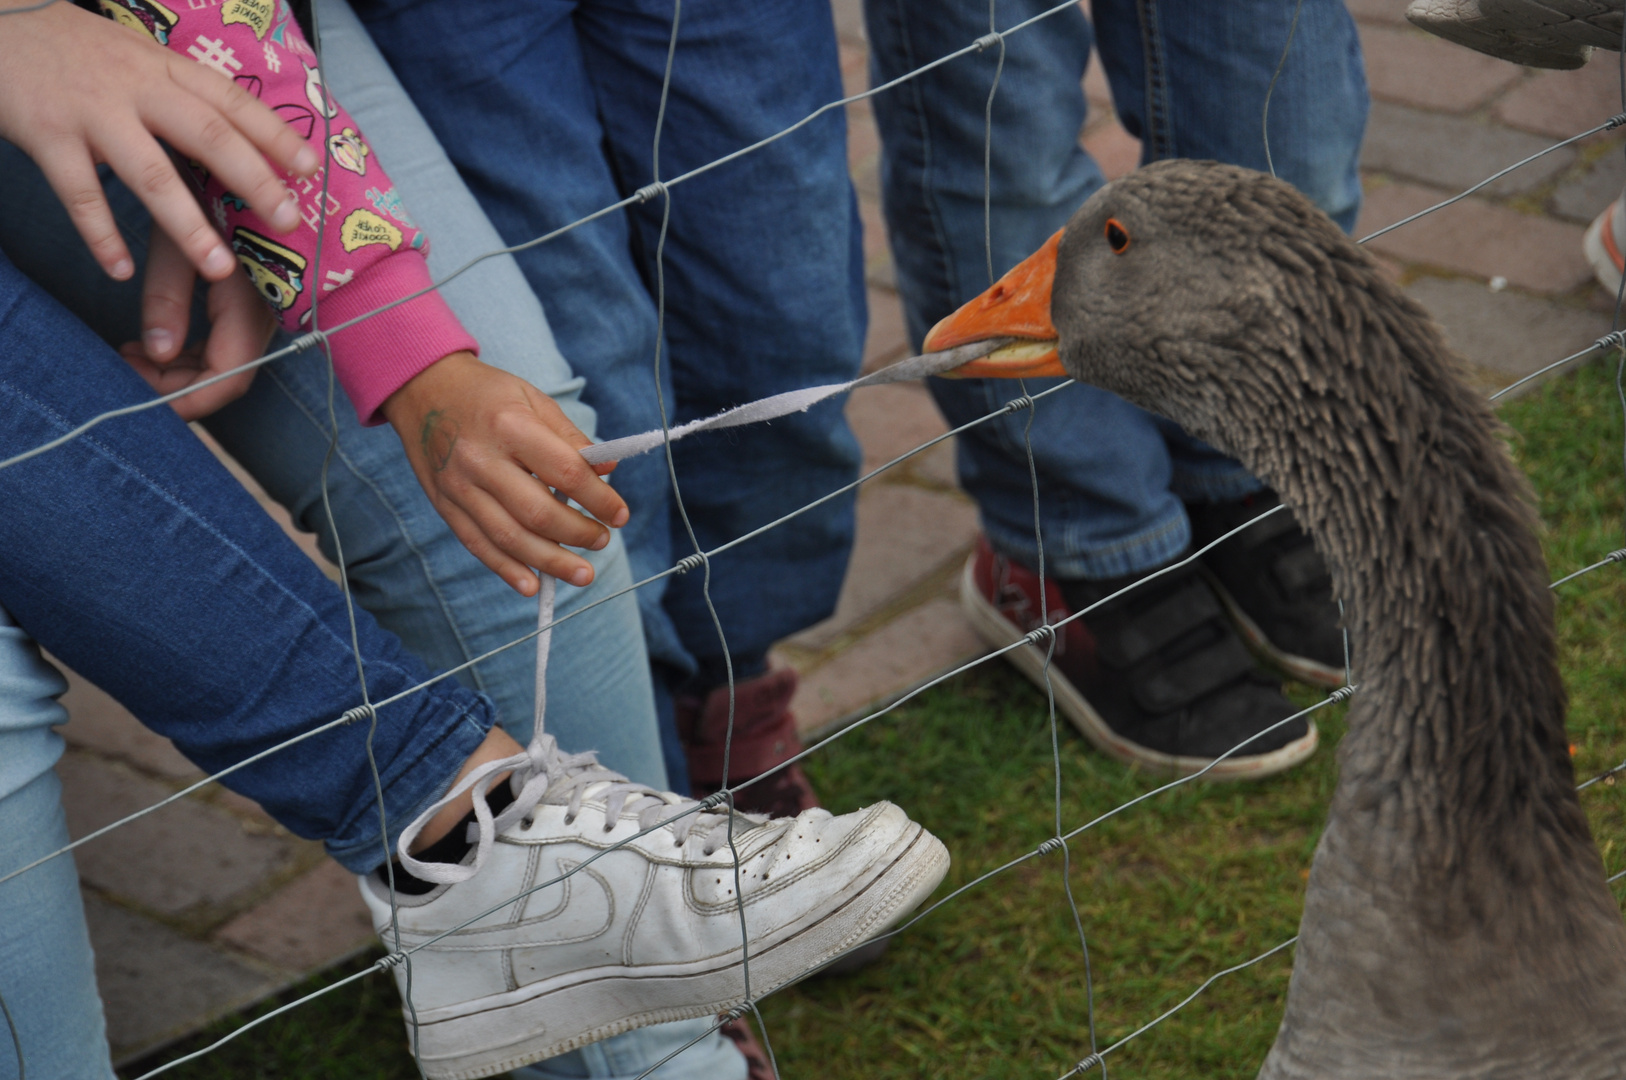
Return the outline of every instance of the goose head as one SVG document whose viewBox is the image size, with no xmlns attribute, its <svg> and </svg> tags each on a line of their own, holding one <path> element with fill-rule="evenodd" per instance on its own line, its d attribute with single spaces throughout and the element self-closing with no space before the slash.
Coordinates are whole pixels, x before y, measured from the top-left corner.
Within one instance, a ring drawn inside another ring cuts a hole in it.
<svg viewBox="0 0 1626 1080">
<path fill-rule="evenodd" d="M 1007 378 L 1065 374 L 1113 392 L 1236 454 L 1244 451 L 1234 421 L 1257 405 L 1260 352 L 1294 354 L 1295 378 L 1314 389 L 1334 380 L 1298 345 L 1315 324 L 1339 317 L 1336 293 L 1377 289 L 1401 309 L 1415 307 L 1376 273 L 1371 260 L 1301 193 L 1265 174 L 1213 162 L 1169 160 L 1147 166 L 1100 189 L 1043 247 L 930 331 L 925 348 L 938 350 L 998 336 L 1020 340 L 958 370 L 955 375 Z"/>
</svg>

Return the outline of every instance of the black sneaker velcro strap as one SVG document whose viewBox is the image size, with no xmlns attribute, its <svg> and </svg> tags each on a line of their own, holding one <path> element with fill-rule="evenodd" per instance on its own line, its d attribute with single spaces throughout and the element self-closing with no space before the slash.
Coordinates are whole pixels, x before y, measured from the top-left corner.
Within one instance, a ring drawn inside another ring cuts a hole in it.
<svg viewBox="0 0 1626 1080">
<path fill-rule="evenodd" d="M 1116 668 L 1130 667 L 1207 622 L 1222 617 L 1222 610 L 1212 589 L 1199 578 L 1192 577 L 1144 610 L 1129 616 L 1121 630 L 1100 640 L 1098 654 L 1105 663 Z"/>
<path fill-rule="evenodd" d="M 1193 703 L 1254 669 L 1254 662 L 1238 638 L 1228 635 L 1178 660 L 1160 667 L 1134 680 L 1132 690 L 1135 701 L 1146 711 L 1153 714 L 1167 713 Z"/>
</svg>

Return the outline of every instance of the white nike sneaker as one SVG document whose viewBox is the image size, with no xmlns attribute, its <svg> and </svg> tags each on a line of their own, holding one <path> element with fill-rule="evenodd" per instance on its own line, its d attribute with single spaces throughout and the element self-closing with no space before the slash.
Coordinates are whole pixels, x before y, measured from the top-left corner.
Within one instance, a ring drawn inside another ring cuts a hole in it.
<svg viewBox="0 0 1626 1080">
<path fill-rule="evenodd" d="M 1404 14 L 1413 24 L 1456 43 L 1519 64 L 1545 68 L 1570 69 L 1582 67 L 1594 47 L 1620 51 L 1622 40 L 1622 0 L 1412 0 Z"/>
<path fill-rule="evenodd" d="M 476 790 L 478 844 L 460 866 L 426 865 L 402 857 L 410 873 L 443 884 L 422 896 L 396 896 L 401 951 L 410 954 L 420 1060 L 430 1080 L 486 1077 L 644 1025 L 719 1014 L 747 1000 L 740 897 L 749 941 L 749 997 L 759 998 L 896 924 L 931 893 L 950 865 L 945 846 L 888 802 L 839 817 L 818 808 L 781 820 L 711 809 L 678 795 L 652 791 L 598 765 L 593 754 L 563 755 L 550 736 L 539 735 L 525 755 L 484 766 L 458 786 Z M 387 888 L 371 874 L 360 879 L 362 893 L 386 947 L 395 947 Z M 515 801 L 493 819 L 480 793 L 493 773 L 514 768 Z M 432 807 L 400 839 L 403 854 Z M 730 820 L 739 860 L 737 877 L 729 843 Z M 398 986 L 406 993 L 405 966 L 395 966 Z"/>
</svg>

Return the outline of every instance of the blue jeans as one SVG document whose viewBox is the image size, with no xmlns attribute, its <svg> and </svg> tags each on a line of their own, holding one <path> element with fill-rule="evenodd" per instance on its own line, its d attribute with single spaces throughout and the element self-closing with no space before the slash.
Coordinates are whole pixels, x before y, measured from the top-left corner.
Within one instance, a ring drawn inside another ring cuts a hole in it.
<svg viewBox="0 0 1626 1080">
<path fill-rule="evenodd" d="M 469 557 L 426 503 L 390 431 L 360 428 L 341 391 L 337 404 L 340 443 L 328 479 L 352 583 L 362 603 L 438 667 L 452 666 L 535 627 L 535 610 Z M 0 887 L 5 932 L 0 934 L 0 988 L 21 1028 L 31 1078 L 111 1076 L 73 860 L 64 856 Z M 648 674 L 631 599 L 611 602 L 559 626 L 549 669 L 549 729 L 568 750 L 596 748 L 609 764 L 651 785 L 665 786 L 653 725 Z M 435 243 L 430 265 L 439 275 L 499 242 L 346 8 L 325 1 L 319 5 L 331 85 L 387 155 L 394 179 Z M 54 699 L 64 685 L 29 637 L 0 610 L 0 872 L 47 854 L 67 841 L 56 778 L 50 770 L 63 745 L 51 727 L 67 718 Z M 250 394 L 211 421 L 216 435 L 333 552 L 319 493 L 320 456 L 327 446 L 325 369 L 308 355 L 263 370 Z M 115 286 L 84 258 L 35 170 L 10 147 L 0 143 L 0 186 L 8 196 L 0 217 L 0 248 L 15 249 L 111 341 L 131 340 L 139 327 L 136 291 Z M 539 304 L 510 259 L 490 260 L 446 290 L 456 311 L 480 335 L 485 360 L 523 375 L 555 396 L 577 424 L 591 433 L 594 415 L 579 400 L 580 384 L 556 352 Z M 633 1031 L 543 1064 L 539 1076 L 634 1076 L 707 1029 L 703 1020 Z M 503 721 L 523 742 L 531 721 L 534 652 L 522 644 L 459 676 L 492 696 Z M 661 1080 L 698 1076 L 726 1080 L 744 1071 L 738 1053 L 714 1036 L 653 1074 Z M 622 587 L 630 579 L 619 543 L 589 557 L 599 575 L 589 590 L 559 589 L 561 615 Z M 132 248 L 145 248 L 146 214 L 116 184 L 110 190 Z M 286 542 L 251 502 L 238 524 L 269 544 Z M 444 783 L 466 754 L 427 755 L 420 766 Z M 63 344 L 85 331 L 67 319 L 49 355 L 72 367 Z M 0 358 L 43 355 L 24 341 L 0 335 Z M 244 495 L 204 452 L 212 490 Z M 383 847 L 376 839 L 357 848 L 351 869 L 377 864 Z M 167 582 L 136 575 L 129 588 L 173 592 Z M 416 804 L 388 808 L 395 829 L 416 813 Z M 346 659 L 339 688 L 355 689 L 354 667 Z M 289 706 L 268 692 L 262 705 L 273 714 Z M 0 1049 L 0 1077 L 12 1076 L 12 1059 Z M 313 580 L 328 603 L 335 591 L 317 574 Z M 186 696 L 186 682 L 168 689 Z M 200 449 L 182 428 L 184 444 Z"/>
<path fill-rule="evenodd" d="M 498 230 L 510 243 L 528 240 L 625 197 L 653 178 L 652 142 L 673 11 L 671 0 L 439 0 L 365 0 L 357 10 Z M 662 370 L 667 416 L 674 424 L 785 389 L 851 378 L 859 366 L 866 325 L 860 225 L 846 167 L 844 118 L 838 110 L 766 149 L 673 189 L 664 255 L 666 311 Z M 842 94 L 830 9 L 807 0 L 691 0 L 684 6 L 659 161 L 667 179 L 767 136 Z M 659 199 L 590 224 L 517 256 L 528 279 L 546 303 L 559 348 L 588 382 L 583 397 L 598 411 L 600 436 L 610 438 L 660 426 L 653 368 L 659 329 L 653 292 L 662 207 Z M 836 401 L 792 418 L 687 440 L 673 449 L 685 507 L 700 544 L 709 549 L 825 494 L 854 478 L 860 453 Z M 845 572 L 853 530 L 853 501 L 844 497 L 715 560 L 710 589 L 740 676 L 761 670 L 770 644 L 829 615 Z M 723 679 L 722 652 L 695 573 L 639 595 L 652 658 L 711 685 Z M 670 497 L 665 455 L 655 453 L 622 464 L 614 481 L 634 512 L 624 532 L 635 577 L 657 572 L 694 549 Z"/>
<path fill-rule="evenodd" d="M 0 753 L 6 787 L 0 801 L 0 867 L 11 870 L 58 847 L 66 830 L 51 765 L 61 753 L 61 679 L 40 657 L 35 641 L 109 692 L 205 770 L 217 770 L 327 721 L 361 700 L 348 620 L 339 591 L 275 525 L 171 411 L 159 408 L 124 418 L 0 474 L 0 688 Z M 31 1077 L 110 1076 L 73 862 L 63 857 L 0 885 L 0 989 L 17 1024 Z M 0 457 L 32 448 L 102 411 L 152 398 L 151 391 L 108 347 L 0 257 Z M 300 836 L 322 839 L 338 861 L 359 873 L 379 865 L 386 855 L 366 752 L 368 724 L 326 732 L 238 771 L 227 782 Z M 491 702 L 448 680 L 380 709 L 373 741 L 392 836 L 443 791 L 494 721 Z M 429 670 L 363 613 L 356 630 L 372 700 L 381 700 L 427 679 Z M 9 1052 L 0 1052 L 0 1076 L 14 1075 Z"/>
<path fill-rule="evenodd" d="M 1092 43 L 1098 45 L 1122 123 L 1143 142 L 1143 162 L 1170 157 L 1209 158 L 1262 170 L 1267 167 L 1260 122 L 1266 92 L 1287 40 L 1296 0 L 1093 0 L 1093 25 L 1075 8 L 1009 36 L 993 114 L 989 182 L 992 271 L 996 277 L 1033 252 L 1105 181 L 1078 141 L 1087 108 L 1080 84 Z M 1237 462 L 1104 390 L 1075 385 L 1038 405 L 1031 428 L 1047 569 L 1061 578 L 1109 578 L 1149 570 L 1179 555 L 1191 538 L 1183 503 L 1234 499 L 1261 486 Z M 984 116 L 999 51 L 997 46 L 953 62 L 873 100 L 883 146 L 882 183 L 886 220 L 911 337 L 917 346 L 932 325 L 991 284 L 984 230 Z M 1367 108 L 1366 84 L 1355 28 L 1341 0 L 1303 0 L 1292 46 L 1270 102 L 1270 149 L 1278 175 L 1299 187 L 1346 229 L 1353 227 L 1361 195 L 1357 165 Z M 1024 436 L 1029 414 L 1020 413 L 983 424 L 957 442 L 960 482 L 979 504 L 984 529 L 994 547 L 1028 566 L 1037 566 L 1033 504 Z M 984 0 L 865 0 L 873 81 L 888 80 L 966 45 L 990 30 Z M 932 379 L 932 394 L 952 425 L 990 413 L 1019 392 L 1011 382 Z M 1003 30 L 1054 5 L 1050 0 L 999 0 L 997 25 Z"/>
</svg>

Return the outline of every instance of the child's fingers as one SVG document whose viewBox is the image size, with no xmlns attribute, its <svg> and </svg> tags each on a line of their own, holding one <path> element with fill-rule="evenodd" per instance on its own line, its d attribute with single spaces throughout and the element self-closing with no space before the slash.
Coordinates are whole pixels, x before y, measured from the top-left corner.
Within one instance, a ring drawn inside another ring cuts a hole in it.
<svg viewBox="0 0 1626 1080">
<path fill-rule="evenodd" d="M 459 506 L 441 505 L 437 507 L 457 537 L 472 554 L 523 596 L 534 595 L 538 586 L 533 569 L 578 586 L 585 586 L 593 580 L 593 569 L 588 562 L 556 545 L 525 533 L 494 501 L 484 496 L 470 501 L 470 511 Z"/>
<path fill-rule="evenodd" d="M 244 200 L 271 228 L 286 234 L 299 224 L 299 215 L 291 194 L 254 143 L 224 113 L 192 95 L 170 91 L 142 110 L 145 123 L 183 156 L 200 163 L 231 192 Z M 212 75 L 209 82 L 225 81 Z"/>
<path fill-rule="evenodd" d="M 177 173 L 171 161 L 151 135 L 138 127 L 116 126 L 97 140 L 97 148 L 103 158 L 150 211 L 157 226 L 166 232 L 201 274 L 210 281 L 220 280 L 235 271 L 236 261 L 210 222 L 205 218 L 194 194 Z"/>
<path fill-rule="evenodd" d="M 286 170 L 302 176 L 314 175 L 320 163 L 320 154 L 273 111 L 236 83 L 201 65 L 171 56 L 171 74 L 177 83 L 218 112 L 267 159 Z M 233 190 L 247 198 L 247 192 L 233 186 Z"/>
<path fill-rule="evenodd" d="M 192 297 L 197 274 L 186 256 L 162 230 L 155 227 L 152 231 L 144 274 L 142 294 L 142 340 L 147 358 L 158 363 L 172 361 L 179 353 L 188 332 Z"/>
<path fill-rule="evenodd" d="M 600 470 L 587 463 L 580 455 L 581 449 L 592 442 L 570 422 L 552 399 L 527 386 L 528 397 L 540 425 L 533 420 L 511 433 L 516 456 L 526 469 L 579 504 L 595 517 L 612 527 L 619 528 L 630 518 L 630 512 L 620 494 L 602 480 Z"/>
<path fill-rule="evenodd" d="M 127 280 L 134 274 L 134 265 L 126 245 L 116 225 L 93 164 L 82 143 L 64 139 L 57 147 L 38 153 L 36 162 L 68 212 L 76 229 L 103 270 L 116 280 Z"/>
<path fill-rule="evenodd" d="M 490 468 L 479 479 L 481 488 L 516 522 L 529 534 L 556 543 L 598 551 L 608 544 L 611 535 L 604 525 L 579 512 L 562 501 L 563 491 L 558 497 L 544 484 L 518 466 L 503 461 L 499 467 Z"/>
</svg>

